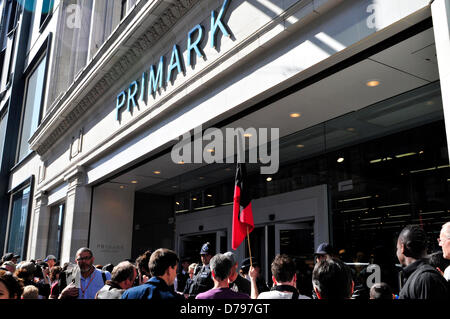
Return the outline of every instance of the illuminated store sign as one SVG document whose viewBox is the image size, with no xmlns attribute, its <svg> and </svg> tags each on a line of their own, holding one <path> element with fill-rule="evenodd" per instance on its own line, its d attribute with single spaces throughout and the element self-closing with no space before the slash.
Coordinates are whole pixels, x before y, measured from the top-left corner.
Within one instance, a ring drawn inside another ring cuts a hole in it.
<svg viewBox="0 0 450 319">
<path fill-rule="evenodd" d="M 136 80 L 131 83 L 128 88 L 123 91 L 117 96 L 116 103 L 116 120 L 120 122 L 122 113 L 125 109 L 132 113 L 134 107 L 137 107 L 139 101 L 144 102 L 147 97 L 153 96 L 165 85 L 171 81 L 175 73 L 182 73 L 184 62 L 178 46 L 174 45 L 172 49 L 169 65 L 166 66 L 165 57 L 161 55 L 157 67 L 151 65 L 149 69 L 143 73 L 140 80 Z M 195 53 L 199 59 L 205 57 L 199 46 L 204 36 L 204 28 L 199 24 L 187 33 L 187 66 L 193 65 L 193 56 Z M 211 48 L 216 48 L 216 36 L 220 30 L 224 36 L 230 36 L 227 28 L 222 20 L 228 5 L 231 0 L 225 0 L 218 15 L 213 10 L 211 14 L 211 26 L 209 40 Z"/>
</svg>

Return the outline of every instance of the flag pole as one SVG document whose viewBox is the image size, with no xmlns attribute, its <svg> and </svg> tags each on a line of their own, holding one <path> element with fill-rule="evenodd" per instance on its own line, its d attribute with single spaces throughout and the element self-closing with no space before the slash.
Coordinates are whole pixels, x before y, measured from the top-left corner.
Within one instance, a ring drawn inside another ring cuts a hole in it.
<svg viewBox="0 0 450 319">
<path fill-rule="evenodd" d="M 248 246 L 250 258 L 250 267 L 254 267 L 252 265 L 252 257 L 250 243 L 249 233 L 248 226 L 246 227 L 247 229 L 247 236 Z"/>
</svg>

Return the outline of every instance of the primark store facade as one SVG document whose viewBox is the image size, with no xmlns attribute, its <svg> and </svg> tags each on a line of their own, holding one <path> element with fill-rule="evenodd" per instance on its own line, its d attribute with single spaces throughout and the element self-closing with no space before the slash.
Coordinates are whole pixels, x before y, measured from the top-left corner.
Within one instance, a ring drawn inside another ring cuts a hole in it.
<svg viewBox="0 0 450 319">
<path fill-rule="evenodd" d="M 248 165 L 248 185 L 251 191 L 255 228 L 250 237 L 252 252 L 261 262 L 264 275 L 269 279 L 270 263 L 276 253 L 287 253 L 310 264 L 314 249 L 322 242 L 330 242 L 347 262 L 368 262 L 383 259 L 395 265 L 396 234 L 407 224 L 420 224 L 430 236 L 430 250 L 438 249 L 436 239 L 442 224 L 450 220 L 450 176 L 448 144 L 450 111 L 450 1 L 406 0 L 387 1 L 375 0 L 282 0 L 68 1 L 51 1 L 47 14 L 38 0 L 33 8 L 17 6 L 17 40 L 10 56 L 23 56 L 23 69 L 2 98 L 2 113 L 18 115 L 9 119 L 2 159 L 12 152 L 14 159 L 2 163 L 2 177 L 8 186 L 2 194 L 1 239 L 4 252 L 12 251 L 28 259 L 54 254 L 63 262 L 73 261 L 76 250 L 85 245 L 93 249 L 98 264 L 115 263 L 126 258 L 135 258 L 146 249 L 174 248 L 180 256 L 197 258 L 202 243 L 210 241 L 217 252 L 231 250 L 231 229 L 235 166 L 219 148 L 203 136 L 201 158 L 214 157 L 216 162 L 194 161 L 195 154 L 174 161 L 172 149 L 185 136 L 190 141 L 212 129 L 243 128 L 247 133 L 273 129 L 272 152 L 278 145 L 278 171 L 261 175 L 262 159 Z M 21 101 L 14 96 L 15 84 L 24 87 Z M 241 260 L 249 254 L 244 244 L 236 251 Z M 20 58 L 13 65 L 19 69 Z"/>
</svg>

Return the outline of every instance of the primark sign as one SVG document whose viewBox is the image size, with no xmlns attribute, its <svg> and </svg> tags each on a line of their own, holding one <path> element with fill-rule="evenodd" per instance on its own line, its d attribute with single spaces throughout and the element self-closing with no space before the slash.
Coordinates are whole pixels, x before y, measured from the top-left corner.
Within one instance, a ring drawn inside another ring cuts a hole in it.
<svg viewBox="0 0 450 319">
<path fill-rule="evenodd" d="M 165 56 L 161 56 L 157 65 L 151 65 L 149 69 L 144 71 L 140 79 L 132 82 L 128 88 L 119 93 L 116 100 L 116 120 L 120 122 L 122 113 L 126 111 L 133 112 L 133 108 L 137 107 L 139 102 L 144 103 L 148 98 L 152 97 L 172 80 L 175 74 L 184 72 L 182 71 L 186 61 L 188 66 L 193 66 L 193 59 L 195 55 L 199 58 L 206 57 L 199 47 L 204 37 L 204 27 L 198 24 L 187 33 L 187 45 L 186 49 L 187 55 L 185 62 L 182 54 L 180 54 L 180 48 L 175 44 L 172 49 L 169 62 L 167 65 Z M 223 21 L 228 5 L 231 0 L 225 0 L 218 14 L 214 11 L 211 12 L 211 22 L 209 38 L 209 43 L 212 48 L 216 48 L 216 42 L 218 34 L 229 37 L 228 27 Z"/>
</svg>

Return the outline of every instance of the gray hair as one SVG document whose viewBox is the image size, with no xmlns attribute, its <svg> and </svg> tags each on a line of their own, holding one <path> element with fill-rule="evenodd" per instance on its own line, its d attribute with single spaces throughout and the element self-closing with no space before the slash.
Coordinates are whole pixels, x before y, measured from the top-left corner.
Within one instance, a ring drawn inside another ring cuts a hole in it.
<svg viewBox="0 0 450 319">
<path fill-rule="evenodd" d="M 232 264 L 233 267 L 237 262 L 237 259 L 235 254 L 233 252 L 229 251 L 224 254 L 224 255 L 229 258 Z"/>
<path fill-rule="evenodd" d="M 189 269 L 194 269 L 195 271 L 195 267 L 196 268 L 198 264 L 196 263 L 191 263 L 188 268 Z"/>
<path fill-rule="evenodd" d="M 445 234 L 449 237 L 450 237 L 450 222 L 445 223 L 442 227 L 441 232 Z"/>
<path fill-rule="evenodd" d="M 218 281 L 222 281 L 227 279 L 231 273 L 231 269 L 233 265 L 229 257 L 223 254 L 217 254 L 211 259 L 210 264 L 211 271 L 213 271 Z"/>
</svg>

